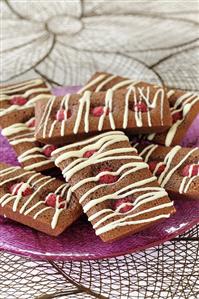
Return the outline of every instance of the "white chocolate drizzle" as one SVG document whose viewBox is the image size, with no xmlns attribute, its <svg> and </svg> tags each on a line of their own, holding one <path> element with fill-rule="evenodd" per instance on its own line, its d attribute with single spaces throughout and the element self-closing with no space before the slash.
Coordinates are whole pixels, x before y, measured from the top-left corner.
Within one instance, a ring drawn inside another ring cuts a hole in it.
<svg viewBox="0 0 199 299">
<path fill-rule="evenodd" d="M 2 130 L 2 135 L 8 138 L 9 142 L 12 146 L 16 146 L 16 147 L 22 143 L 31 143 L 31 145 L 35 145 L 31 148 L 26 150 L 20 155 L 17 157 L 19 162 L 23 163 L 29 160 L 28 165 L 23 165 L 25 170 L 33 170 L 35 169 L 52 163 L 52 159 L 50 159 L 43 154 L 43 151 L 45 147 L 40 147 L 36 146 L 36 138 L 35 140 L 34 133 L 34 128 L 31 128 L 27 126 L 28 121 L 27 123 L 17 123 L 10 126 Z M 35 162 L 32 160 L 39 159 L 39 161 Z"/>
<path fill-rule="evenodd" d="M 81 89 L 78 91 L 78 94 L 80 94 L 87 90 L 91 87 L 97 83 L 102 81 L 106 76 L 106 74 L 101 74 L 96 78 L 94 79 Z"/>
<path fill-rule="evenodd" d="M 42 189 L 56 179 L 48 176 L 43 176 L 39 173 L 35 173 L 34 171 L 26 171 L 22 173 L 15 176 L 15 172 L 17 172 L 21 167 L 7 167 L 7 168 L 0 170 L 0 174 L 1 180 L 0 186 L 2 187 L 9 182 L 14 182 L 20 178 L 31 175 L 26 181 L 26 182 L 21 185 L 17 192 L 17 195 L 13 195 L 15 190 L 13 190 L 13 194 L 5 193 L 0 199 L 0 204 L 2 207 L 6 206 L 9 202 L 13 202 L 12 208 L 15 213 L 18 209 L 20 214 L 28 215 L 29 213 L 33 212 L 33 219 L 36 219 L 46 211 L 50 209 L 54 211 L 51 222 L 51 228 L 55 229 L 57 225 L 59 217 L 63 210 L 67 209 L 71 199 L 72 193 L 69 184 L 65 183 L 61 184 L 54 192 L 55 194 L 59 194 L 65 199 L 63 208 L 60 208 L 60 205 L 57 200 L 56 203 L 55 208 L 44 206 L 44 200 L 40 200 L 33 204 L 32 202 L 38 194 L 38 193 L 42 194 Z M 18 206 L 22 198 L 22 193 L 28 187 L 34 188 L 34 192 L 28 197 L 19 210 Z M 41 204 L 42 208 L 38 212 L 34 214 L 34 210 L 40 206 Z M 12 173 L 13 173 L 11 178 L 7 177 Z M 3 177 L 6 179 L 3 182 Z M 39 179 L 36 178 L 39 177 Z"/>
<path fill-rule="evenodd" d="M 103 91 L 106 84 L 118 77 L 117 75 L 107 74 L 109 73 L 102 74 L 100 73 L 97 77 L 92 80 L 81 89 L 78 93 L 81 93 L 85 91 L 86 90 L 90 90 L 88 89 L 93 87 L 93 86 L 97 84 L 97 85 L 94 91 L 96 92 Z M 140 82 L 141 81 L 137 81 L 130 79 L 128 79 L 120 77 L 120 81 L 119 82 L 115 84 L 111 83 L 111 89 L 115 90 L 114 91 L 124 87 L 128 87 L 136 84 Z"/>
<path fill-rule="evenodd" d="M 143 125 L 151 127 L 153 126 L 153 118 L 151 115 L 151 110 L 156 108 L 159 104 L 160 108 L 160 113 L 158 113 L 159 121 L 159 125 L 162 126 L 164 125 L 164 119 L 163 115 L 164 107 L 164 99 L 165 93 L 163 88 L 157 88 L 153 94 L 151 91 L 152 86 L 142 87 L 135 87 L 131 84 L 121 99 L 124 103 L 123 122 L 122 128 L 125 129 L 127 128 L 131 121 L 130 116 L 129 101 L 133 102 L 135 108 L 132 112 L 135 114 L 131 117 L 135 118 L 136 126 L 141 128 Z M 74 117 L 73 133 L 78 134 L 82 122 L 84 122 L 84 127 L 83 129 L 85 133 L 88 133 L 90 129 L 89 121 L 90 117 L 96 117 L 89 115 L 92 101 L 92 93 L 89 91 L 85 91 L 80 97 L 78 104 L 77 114 Z M 40 122 L 37 129 L 37 133 L 41 131 L 43 138 L 52 137 L 54 130 L 56 126 L 59 121 L 51 117 L 53 108 L 56 102 L 56 97 L 52 96 L 47 103 L 45 108 L 42 114 Z M 115 130 L 117 127 L 116 123 L 117 113 L 113 111 L 114 97 L 116 96 L 113 89 L 108 89 L 105 93 L 104 97 L 104 101 L 103 112 L 98 121 L 97 129 L 99 132 L 103 130 L 105 119 L 109 119 L 111 129 Z M 70 100 L 70 94 L 62 98 L 58 111 L 64 108 L 65 104 L 65 113 L 66 117 L 69 108 Z M 61 121 L 60 130 L 60 135 L 64 137 L 65 131 L 67 128 L 67 117 Z M 142 102 L 146 104 L 147 113 L 141 111 L 136 107 Z M 147 118 L 144 124 L 143 120 L 144 114 L 147 114 Z"/>
<path fill-rule="evenodd" d="M 161 165 L 166 165 L 165 169 L 164 170 L 160 175 L 158 179 L 158 181 L 163 188 L 166 187 L 167 189 L 167 184 L 172 178 L 172 176 L 186 161 L 198 148 L 196 148 L 190 149 L 188 153 L 176 164 L 176 163 L 172 161 L 179 155 L 181 150 L 181 146 L 176 146 L 174 147 L 169 149 L 168 153 L 167 153 L 162 161 L 159 161 L 156 166 L 153 172 L 154 176 Z M 196 163 L 192 163 L 194 164 L 190 166 L 189 173 L 189 175 L 182 178 L 179 188 L 179 192 L 180 194 L 185 193 L 187 193 L 191 184 L 194 180 L 198 178 L 199 174 L 192 176 L 191 175 L 193 167 Z M 160 149 L 162 147 L 160 146 L 152 144 L 151 144 L 147 146 L 138 154 L 144 159 L 145 162 L 152 161 L 153 161 L 153 153 L 156 149 Z M 140 144 L 137 144 L 133 146 L 136 148 Z"/>
<path fill-rule="evenodd" d="M 10 112 L 17 110 L 22 110 L 27 109 L 34 106 L 35 102 L 41 99 L 48 99 L 50 95 L 50 91 L 49 87 L 40 87 L 38 86 L 45 83 L 42 79 L 35 79 L 30 81 L 22 82 L 17 84 L 13 84 L 9 86 L 5 87 L 1 86 L 0 89 L 0 102 L 3 101 L 10 101 L 12 98 L 17 97 L 22 97 L 28 99 L 31 95 L 31 99 L 28 100 L 25 104 L 21 106 L 17 105 L 10 105 L 6 107 L 0 109 L 0 116 L 3 116 Z"/>
<path fill-rule="evenodd" d="M 84 106 L 86 106 L 86 109 L 84 119 L 84 129 L 87 134 L 89 131 L 89 118 L 90 104 L 90 100 L 91 92 L 89 91 L 85 91 L 85 92 L 81 98 L 80 97 L 79 103 L 79 107 L 76 120 L 75 123 L 73 131 L 74 134 L 77 134 L 79 129 L 80 124 L 82 117 Z"/>
<path fill-rule="evenodd" d="M 137 83 L 139 83 L 134 81 L 136 80 L 127 79 L 125 80 L 124 80 L 114 85 L 113 85 L 111 89 L 114 91 L 119 89 L 125 86 L 132 86 L 136 84 Z"/>
<path fill-rule="evenodd" d="M 112 80 L 118 76 L 115 75 L 113 75 L 109 77 L 103 81 L 101 82 L 103 83 L 101 83 L 96 87 L 95 92 L 97 92 L 101 91 L 104 86 Z"/>
<path fill-rule="evenodd" d="M 194 105 L 198 102 L 199 102 L 199 96 L 190 92 L 186 92 L 188 93 L 185 93 L 177 99 L 173 107 L 170 108 L 171 114 L 173 115 L 178 112 L 182 112 L 182 119 L 176 121 L 167 132 L 165 138 L 165 145 L 167 146 L 171 146 L 176 135 L 179 127 L 184 123 L 185 119 Z M 176 92 L 173 90 L 171 90 L 167 92 L 167 94 L 168 100 Z M 148 140 L 152 140 L 155 138 L 156 134 L 155 133 L 147 135 Z"/>
<path fill-rule="evenodd" d="M 83 209 L 85 213 L 89 212 L 95 206 L 108 200 L 114 200 L 121 199 L 136 193 L 145 192 L 137 196 L 135 201 L 132 204 L 132 208 L 131 212 L 121 213 L 117 208 L 114 212 L 112 209 L 102 209 L 98 212 L 94 212 L 88 219 L 93 220 L 100 216 L 102 216 L 98 222 L 94 226 L 97 235 L 105 233 L 115 228 L 125 225 L 129 225 L 140 224 L 155 221 L 162 218 L 166 218 L 170 216 L 170 213 L 164 211 L 165 208 L 173 207 L 173 202 L 165 201 L 165 197 L 167 197 L 167 193 L 163 188 L 159 187 L 147 186 L 149 184 L 157 180 L 154 176 L 131 183 L 110 194 L 99 196 L 101 197 L 96 198 L 97 191 L 106 188 L 107 184 L 99 184 L 99 178 L 104 175 L 110 174 L 119 176 L 118 181 L 123 180 L 125 177 L 142 169 L 147 169 L 148 165 L 136 154 L 137 152 L 135 148 L 127 147 L 118 148 L 117 143 L 120 142 L 128 141 L 128 137 L 122 132 L 108 132 L 82 142 L 78 142 L 74 144 L 58 149 L 53 152 L 53 156 L 56 155 L 55 163 L 58 167 L 64 161 L 76 158 L 73 162 L 69 163 L 66 167 L 61 166 L 63 175 L 68 182 L 76 173 L 80 173 L 84 168 L 103 162 L 117 160 L 128 160 L 124 163 L 115 171 L 103 171 L 94 176 L 80 179 L 77 183 L 72 183 L 72 193 L 82 186 L 86 186 L 87 183 L 94 183 L 88 190 L 86 189 L 84 194 L 79 198 L 79 202 L 83 205 Z M 154 206 L 153 204 L 145 209 L 143 208 L 142 212 L 131 214 L 132 211 L 145 204 L 150 202 L 159 200 L 164 198 L 164 200 Z M 90 158 L 83 158 L 84 153 L 89 150 L 97 150 Z M 143 219 L 133 220 L 131 219 L 143 214 L 148 215 Z M 151 213 L 156 210 L 161 211 L 156 217 L 152 217 Z M 109 145 L 117 144 L 113 149 L 108 149 Z M 109 224 L 103 225 L 106 220 L 109 220 Z M 92 197 L 92 200 L 85 202 L 86 199 Z M 117 221 L 113 220 L 119 215 L 120 217 Z M 117 184 L 117 183 L 112 183 L 112 185 Z"/>
<path fill-rule="evenodd" d="M 104 112 L 101 116 L 99 120 L 98 127 L 98 131 L 101 131 L 103 127 L 104 120 L 108 109 L 109 112 L 108 115 L 109 115 L 109 119 L 112 131 L 113 129 L 114 131 L 116 127 L 115 124 L 114 119 L 112 113 L 112 106 L 113 96 L 113 92 L 110 88 L 106 93 L 105 99 L 105 103 Z"/>
<path fill-rule="evenodd" d="M 9 86 L 3 87 L 5 86 L 0 86 L 1 95 L 2 94 L 11 94 L 25 90 L 41 84 L 44 83 L 42 79 L 38 78 L 39 79 L 35 79 L 19 83 L 13 84 Z"/>
</svg>

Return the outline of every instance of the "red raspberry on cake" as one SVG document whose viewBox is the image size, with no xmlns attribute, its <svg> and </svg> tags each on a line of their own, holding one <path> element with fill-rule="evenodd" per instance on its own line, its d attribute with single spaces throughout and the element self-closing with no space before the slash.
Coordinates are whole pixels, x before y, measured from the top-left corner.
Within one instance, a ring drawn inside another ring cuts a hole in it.
<svg viewBox="0 0 199 299">
<path fill-rule="evenodd" d="M 130 109 L 136 112 L 147 112 L 148 111 L 148 107 L 147 107 L 146 103 L 140 102 L 141 103 L 133 104 L 134 105 L 130 106 Z"/>
<path fill-rule="evenodd" d="M 149 169 L 158 177 L 158 181 L 162 187 L 166 190 L 171 198 L 175 200 L 178 199 L 186 200 L 187 199 L 199 199 L 199 159 L 198 161 L 199 153 L 199 149 L 196 147 L 190 148 L 182 147 L 178 145 L 174 147 L 166 147 L 151 143 L 147 144 L 137 142 L 134 146 L 138 151 L 138 152 L 144 160 L 149 165 Z"/>
<path fill-rule="evenodd" d="M 28 226 L 51 236 L 57 236 L 64 231 L 82 214 L 82 209 L 76 196 L 71 192 L 69 184 L 64 182 L 54 177 L 43 175 L 41 173 L 33 171 L 28 171 L 18 166 L 12 166 L 4 163 L 0 163 L 0 180 L 1 184 L 0 191 L 1 196 L 0 215 Z"/>
<path fill-rule="evenodd" d="M 101 176 L 100 175 L 99 182 L 99 183 L 104 184 L 110 184 L 114 183 L 118 180 L 119 176 L 111 175 L 113 174 L 106 174 Z M 112 169 L 110 168 L 103 168 L 105 169 L 101 169 L 100 173 L 103 172 L 107 172 L 105 171 L 112 172 Z"/>
<path fill-rule="evenodd" d="M 23 196 L 28 196 L 32 194 L 33 193 L 33 189 L 26 183 L 22 182 L 14 184 L 10 187 L 10 190 L 9 190 L 12 195 L 17 195 L 20 189 L 24 187 L 26 188 L 24 190 L 23 188 L 22 195 Z"/>
<path fill-rule="evenodd" d="M 36 120 L 35 137 L 39 142 L 43 143 L 64 145 L 90 136 L 96 135 L 100 132 L 105 132 L 119 130 L 126 130 L 132 135 L 152 133 L 165 131 L 171 127 L 172 121 L 169 104 L 166 97 L 166 93 L 161 87 L 149 86 L 145 85 L 141 88 L 135 85 L 133 89 L 125 89 L 117 90 L 111 89 L 106 92 L 91 92 L 87 90 L 83 93 L 71 94 L 65 98 L 60 96 L 53 98 L 52 97 L 46 101 L 38 100 L 36 103 L 35 112 Z M 71 114 L 66 108 L 68 104 L 72 112 L 72 115 L 67 124 L 67 120 Z M 55 119 L 61 123 L 55 123 Z M 62 106 L 65 101 L 66 105 Z M 150 112 L 150 116 L 146 114 Z M 48 112 L 50 106 L 50 112 Z M 131 110 L 135 112 L 133 114 Z M 159 112 L 164 111 L 164 113 Z"/>
<path fill-rule="evenodd" d="M 45 200 L 45 203 L 46 205 L 54 208 L 56 207 L 56 203 L 58 203 L 58 207 L 60 208 L 64 208 L 65 206 L 65 202 L 64 204 L 65 198 L 64 200 L 61 196 L 54 193 L 50 193 L 46 196 Z"/>
<path fill-rule="evenodd" d="M 168 146 L 172 146 L 180 144 L 188 129 L 197 115 L 199 110 L 198 93 L 192 93 L 189 91 L 185 91 L 178 89 L 162 88 L 162 89 L 166 95 L 165 100 L 170 103 L 171 112 L 178 111 L 182 110 L 184 106 L 187 102 L 191 109 L 185 109 L 183 113 L 183 117 L 180 115 L 173 115 L 173 124 L 177 122 L 176 127 L 180 129 L 175 130 L 174 134 L 171 134 L 172 129 L 170 130 L 163 130 L 157 134 L 151 134 L 146 138 L 153 141 L 158 144 L 162 144 Z M 147 91 L 145 91 L 145 88 L 151 89 L 155 89 L 161 88 L 156 85 L 144 82 L 136 82 L 125 77 L 117 76 L 109 73 L 101 72 L 96 72 L 89 80 L 82 90 L 79 92 L 84 92 L 85 90 L 93 92 L 100 91 L 101 94 L 108 91 L 108 89 L 112 89 L 118 92 L 125 90 L 129 91 L 129 89 L 138 90 L 142 92 L 137 93 L 137 99 L 140 99 L 144 101 L 147 96 Z M 164 118 L 170 118 L 169 122 L 171 127 L 171 123 L 172 119 L 168 110 L 165 114 L 165 107 L 164 110 Z M 155 96 L 154 92 L 149 92 L 149 98 L 153 98 Z M 154 115 L 154 123 L 152 120 L 152 124 L 157 122 L 157 115 Z M 159 92 L 159 97 L 160 99 L 163 93 Z M 129 104 L 133 101 L 133 97 L 129 100 Z M 155 107 L 148 107 L 153 111 Z M 161 118 L 160 108 L 158 115 Z M 129 110 L 132 110 L 129 105 Z M 152 128 L 151 129 L 151 133 L 153 133 Z M 168 136 L 172 135 L 170 139 Z"/>
<path fill-rule="evenodd" d="M 14 96 L 16 97 L 12 97 L 10 101 L 12 105 L 16 105 L 21 106 L 25 105 L 27 103 L 27 99 L 21 96 Z"/>
<path fill-rule="evenodd" d="M 56 114 L 56 120 L 61 121 L 66 120 L 70 118 L 72 114 L 71 110 L 67 110 L 67 111 L 63 109 L 59 109 Z"/>
<path fill-rule="evenodd" d="M 133 207 L 131 203 L 135 200 L 133 197 L 130 196 L 120 199 L 115 200 L 112 206 L 113 209 L 115 210 L 119 208 L 119 212 L 122 213 L 126 213 L 131 210 L 132 210 Z M 123 206 L 120 208 L 118 207 Z M 123 205 L 124 204 L 126 205 Z"/>
<path fill-rule="evenodd" d="M 91 108 L 90 112 L 93 116 L 98 117 L 102 116 L 104 113 L 104 108 L 106 107 L 102 106 L 96 106 L 98 107 Z M 106 115 L 108 115 L 110 111 L 109 112 L 109 108 L 107 108 L 106 113 Z"/>
<path fill-rule="evenodd" d="M 189 164 L 185 166 L 182 170 L 182 174 L 185 178 L 186 176 L 188 177 L 192 177 L 198 175 L 199 175 L 199 164 Z"/>
<path fill-rule="evenodd" d="M 45 146 L 43 150 L 43 154 L 47 157 L 51 157 L 52 152 L 58 148 L 54 145 L 48 145 L 46 146 Z"/>
<path fill-rule="evenodd" d="M 20 165 L 26 169 L 30 170 L 34 170 L 39 172 L 54 167 L 54 163 L 41 154 L 41 146 L 34 136 L 35 132 L 35 104 L 41 95 L 42 102 L 51 98 L 50 86 L 41 78 L 36 78 L 34 79 L 7 85 L 1 85 L 0 89 L 6 101 L 1 101 L 0 125 L 3 130 L 4 128 L 3 134 L 8 140 L 15 152 Z M 44 142 L 48 144 L 52 142 Z"/>
<path fill-rule="evenodd" d="M 86 151 L 83 155 L 84 158 L 88 158 L 92 156 L 93 154 L 97 152 L 97 150 L 88 150 L 90 151 Z"/>
<path fill-rule="evenodd" d="M 152 161 L 148 163 L 150 171 L 153 173 L 156 168 L 158 164 L 160 164 L 157 169 L 155 173 L 155 175 L 159 175 L 158 176 L 165 170 L 166 165 L 161 163 L 157 161 Z"/>
<path fill-rule="evenodd" d="M 53 160 L 48 158 L 51 156 L 52 151 L 57 148 L 53 145 L 54 146 L 47 145 L 43 145 L 37 142 L 34 137 L 35 129 L 35 118 L 33 117 L 28 119 L 28 121 L 20 123 L 14 124 L 2 130 L 2 135 L 6 137 L 12 146 L 16 153 L 19 162 L 25 169 L 29 170 L 33 170 L 40 172 L 54 167 Z"/>
<path fill-rule="evenodd" d="M 172 119 L 173 123 L 177 122 L 177 121 L 182 119 L 183 117 L 182 111 L 177 111 L 179 112 L 174 112 L 176 113 L 172 114 Z"/>
<path fill-rule="evenodd" d="M 28 122 L 27 120 L 27 123 L 26 123 L 29 128 L 31 128 L 35 127 L 35 118 L 31 118 Z"/>
<path fill-rule="evenodd" d="M 26 125 L 28 120 L 34 116 L 35 112 L 35 104 L 39 97 L 42 92 L 42 101 L 45 99 L 49 99 L 51 94 L 49 86 L 47 86 L 46 82 L 41 78 L 35 78 L 35 79 L 23 81 L 24 82 L 18 82 L 11 84 L 1 85 L 0 90 L 1 88 L 1 95 L 2 93 L 6 101 L 1 101 L 1 110 L 0 121 L 2 129 L 7 128 L 17 123 L 17 124 L 22 123 Z"/>
<path fill-rule="evenodd" d="M 71 187 L 73 191 L 77 195 L 85 213 L 88 215 L 88 219 L 92 224 L 97 236 L 101 237 L 102 241 L 113 241 L 129 234 L 135 233 L 155 223 L 152 219 L 167 218 L 174 212 L 173 203 L 169 199 L 165 190 L 159 186 L 157 180 L 150 172 L 147 165 L 138 155 L 136 149 L 132 147 L 127 136 L 122 132 L 117 131 L 112 133 L 111 131 L 93 137 L 86 140 L 67 145 L 59 149 L 52 154 L 55 159 L 55 163 L 62 171 L 64 177 Z M 95 154 L 92 158 L 86 160 L 80 158 L 80 153 L 88 150 L 96 149 L 104 154 L 100 155 Z"/>
</svg>

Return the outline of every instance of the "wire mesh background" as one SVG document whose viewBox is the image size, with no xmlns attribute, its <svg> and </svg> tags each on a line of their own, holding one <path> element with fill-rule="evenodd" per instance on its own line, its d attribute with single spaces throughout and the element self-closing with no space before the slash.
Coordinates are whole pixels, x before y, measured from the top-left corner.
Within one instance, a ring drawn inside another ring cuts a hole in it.
<svg viewBox="0 0 199 299">
<path fill-rule="evenodd" d="M 70 1 L 54 0 L 48 1 L 40 0 L 8 0 L 0 2 L 1 14 L 1 60 L 2 66 L 1 81 L 20 80 L 40 75 L 47 79 L 51 84 L 60 85 L 82 84 L 97 70 L 103 70 L 143 80 L 160 83 L 164 83 L 168 86 L 198 91 L 199 81 L 198 33 L 199 1 L 124 1 L 108 1 L 76 0 Z M 148 298 L 159 299 L 194 299 L 199 297 L 199 225 L 183 235 L 163 245 L 131 255 L 97 261 L 65 262 L 34 261 L 4 252 L 0 252 L 0 299 L 31 298 L 43 299 L 56 298 L 122 298 L 143 299 Z"/>
<path fill-rule="evenodd" d="M 106 259 L 98 261 L 66 262 L 33 261 L 4 252 L 0 252 L 0 263 L 1 299 L 7 298 L 10 299 L 19 298 L 23 299 L 34 298 L 40 299 L 61 298 L 139 298 L 151 298 L 170 299 L 177 298 L 196 299 L 199 294 L 199 281 L 198 277 L 199 273 L 199 226 L 197 226 L 178 238 L 159 246 L 134 254 L 110 259 Z"/>
</svg>

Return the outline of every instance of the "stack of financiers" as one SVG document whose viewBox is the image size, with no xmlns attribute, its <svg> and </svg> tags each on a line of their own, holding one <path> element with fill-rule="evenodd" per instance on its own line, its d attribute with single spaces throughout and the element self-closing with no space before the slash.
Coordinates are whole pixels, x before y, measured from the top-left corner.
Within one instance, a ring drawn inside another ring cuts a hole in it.
<svg viewBox="0 0 199 299">
<path fill-rule="evenodd" d="M 41 78 L 0 87 L 0 125 L 3 133 L 15 151 L 21 167 L 0 163 L 0 214 L 50 235 L 56 236 L 63 232 L 85 212 L 95 232 L 104 242 L 109 242 L 140 231 L 168 218 L 175 213 L 174 200 L 181 199 L 186 200 L 199 198 L 199 148 L 181 148 L 180 143 L 199 111 L 199 97 L 195 94 L 161 87 L 148 83 L 134 80 L 103 72 L 95 73 L 85 86 L 76 94 L 68 94 L 62 97 L 51 94 L 50 87 Z M 62 175 L 58 178 L 55 174 L 54 168 L 60 168 Z"/>
</svg>

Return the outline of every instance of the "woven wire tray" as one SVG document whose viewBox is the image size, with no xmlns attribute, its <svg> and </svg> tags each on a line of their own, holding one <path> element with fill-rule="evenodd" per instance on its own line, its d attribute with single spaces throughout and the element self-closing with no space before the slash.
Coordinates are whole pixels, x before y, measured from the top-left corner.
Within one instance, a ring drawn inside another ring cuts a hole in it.
<svg viewBox="0 0 199 299">
<path fill-rule="evenodd" d="M 0 265 L 1 299 L 13 299 L 17 298 L 26 299 L 32 298 L 39 299 L 62 298 L 130 298 L 143 299 L 147 298 L 160 299 L 196 299 L 199 294 L 199 225 L 179 237 L 162 245 L 134 254 L 121 257 L 96 261 L 70 262 L 62 262 L 34 261 L 4 252 L 0 252 Z"/>
</svg>

